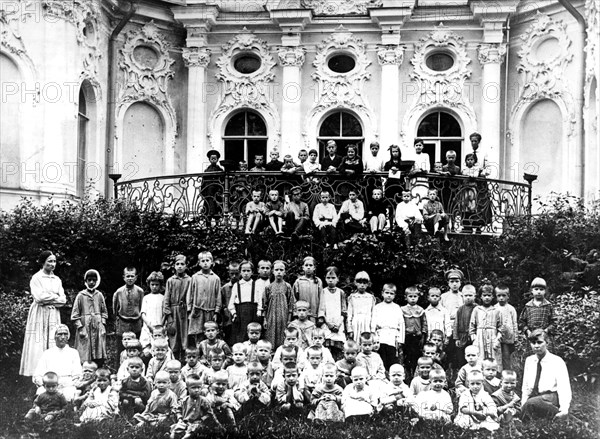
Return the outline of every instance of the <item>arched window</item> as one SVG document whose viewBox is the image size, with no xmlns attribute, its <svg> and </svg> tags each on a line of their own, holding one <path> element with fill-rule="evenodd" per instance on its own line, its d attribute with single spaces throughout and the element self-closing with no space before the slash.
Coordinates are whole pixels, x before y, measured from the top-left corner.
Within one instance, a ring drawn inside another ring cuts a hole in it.
<svg viewBox="0 0 600 439">
<path fill-rule="evenodd" d="M 424 150 L 430 157 L 432 171 L 436 160 L 446 164 L 446 152 L 453 149 L 457 154 L 456 164 L 463 168 L 462 144 L 464 139 L 461 127 L 457 119 L 449 113 L 442 111 L 436 111 L 425 116 L 418 126 L 416 137 L 421 137 L 424 141 Z"/>
<path fill-rule="evenodd" d="M 364 141 L 362 126 L 359 120 L 355 116 L 348 112 L 344 111 L 336 111 L 325 118 L 321 124 L 318 137 L 319 151 L 319 160 L 325 155 L 325 147 L 328 140 L 334 140 L 337 145 L 337 153 L 342 156 L 346 154 L 346 149 L 349 144 L 354 144 L 358 146 L 358 151 L 361 151 Z"/>
<path fill-rule="evenodd" d="M 236 163 L 243 160 L 247 161 L 249 169 L 253 167 L 254 159 L 254 155 L 261 154 L 265 155 L 265 163 L 269 160 L 266 156 L 268 138 L 266 124 L 260 115 L 253 111 L 246 110 L 234 114 L 229 120 L 226 125 L 223 136 L 224 146 L 224 158 L 228 160 L 234 160 Z"/>
</svg>

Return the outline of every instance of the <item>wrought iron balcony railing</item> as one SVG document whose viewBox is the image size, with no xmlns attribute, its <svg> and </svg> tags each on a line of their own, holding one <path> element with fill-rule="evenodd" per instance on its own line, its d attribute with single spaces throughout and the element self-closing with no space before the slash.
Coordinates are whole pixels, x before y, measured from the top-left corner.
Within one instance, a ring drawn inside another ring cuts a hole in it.
<svg viewBox="0 0 600 439">
<path fill-rule="evenodd" d="M 175 175 L 147 178 L 115 183 L 115 193 L 118 197 L 143 209 L 179 215 L 185 221 L 201 221 L 207 226 L 226 224 L 232 227 L 242 227 L 245 204 L 250 201 L 253 188 L 260 188 L 266 202 L 269 190 L 276 189 L 284 200 L 288 201 L 290 189 L 294 186 L 300 186 L 302 190 L 302 200 L 308 204 L 311 211 L 320 200 L 322 190 L 328 190 L 332 196 L 332 202 L 338 210 L 351 188 L 357 190 L 366 209 L 373 189 L 383 188 L 384 198 L 389 205 L 389 220 L 393 227 L 395 207 L 401 200 L 401 191 L 410 190 L 415 197 L 423 197 L 429 188 L 437 188 L 439 199 L 452 219 L 452 230 L 457 233 L 470 233 L 474 231 L 491 234 L 500 234 L 507 218 L 531 214 L 531 184 L 493 179 L 427 174 L 409 176 L 404 174 L 398 179 L 388 178 L 387 173 L 375 173 L 352 179 L 320 172 L 308 176 L 301 174 L 288 176 L 278 172 L 224 172 Z"/>
</svg>

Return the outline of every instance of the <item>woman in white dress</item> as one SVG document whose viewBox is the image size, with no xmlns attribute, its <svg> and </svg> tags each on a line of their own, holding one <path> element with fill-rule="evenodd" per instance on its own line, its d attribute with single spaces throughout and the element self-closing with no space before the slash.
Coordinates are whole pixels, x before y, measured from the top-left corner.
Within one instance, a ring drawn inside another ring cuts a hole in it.
<svg viewBox="0 0 600 439">
<path fill-rule="evenodd" d="M 53 273 L 56 266 L 56 257 L 51 251 L 44 251 L 40 254 L 39 262 L 42 266 L 41 270 L 32 276 L 30 283 L 30 291 L 34 300 L 29 311 L 24 340 L 20 369 L 20 375 L 33 376 L 43 352 L 49 348 L 55 346 L 54 332 L 61 322 L 58 308 L 64 306 L 66 302 L 66 298 L 61 280 Z"/>
</svg>

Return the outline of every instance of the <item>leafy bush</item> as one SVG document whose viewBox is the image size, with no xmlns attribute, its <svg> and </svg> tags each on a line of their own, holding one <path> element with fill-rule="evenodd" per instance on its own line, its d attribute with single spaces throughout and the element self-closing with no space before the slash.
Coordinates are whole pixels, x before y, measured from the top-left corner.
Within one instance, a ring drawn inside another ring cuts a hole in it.
<svg viewBox="0 0 600 439">
<path fill-rule="evenodd" d="M 570 368 L 570 372 L 577 378 L 596 385 L 600 377 L 600 297 L 596 291 L 585 291 L 583 295 L 570 292 L 558 297 L 555 303 L 556 323 L 555 351 L 567 362 Z"/>
<path fill-rule="evenodd" d="M 4 367 L 11 367 L 18 366 L 20 358 L 28 313 L 31 302 L 31 297 L 20 292 L 11 291 L 7 292 L 0 287 L 0 328 L 0 361 Z"/>
</svg>

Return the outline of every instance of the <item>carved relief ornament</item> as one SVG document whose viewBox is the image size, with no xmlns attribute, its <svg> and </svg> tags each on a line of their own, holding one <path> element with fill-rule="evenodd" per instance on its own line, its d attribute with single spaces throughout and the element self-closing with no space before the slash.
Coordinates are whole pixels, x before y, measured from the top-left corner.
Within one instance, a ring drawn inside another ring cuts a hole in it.
<svg viewBox="0 0 600 439">
<path fill-rule="evenodd" d="M 377 51 L 378 60 L 380 65 L 393 65 L 398 66 L 402 64 L 403 60 L 403 55 L 404 49 L 402 46 L 394 45 L 387 45 L 383 46 L 378 46 Z"/>
<path fill-rule="evenodd" d="M 305 63 L 305 57 L 306 49 L 301 47 L 283 47 L 279 49 L 278 54 L 279 60 L 281 65 L 285 67 L 287 66 L 300 67 Z"/>
<path fill-rule="evenodd" d="M 382 6 L 384 0 L 330 0 L 326 1 L 320 0 L 301 0 L 301 5 L 305 8 L 312 9 L 315 15 L 368 15 L 368 8 L 377 8 Z"/>
<path fill-rule="evenodd" d="M 269 85 L 274 79 L 273 69 L 276 64 L 274 59 L 269 50 L 267 42 L 259 39 L 252 33 L 245 28 L 222 47 L 222 54 L 216 62 L 218 70 L 215 76 L 223 84 L 220 99 L 210 117 L 208 135 L 213 148 L 218 148 L 220 144 L 220 130 L 227 116 L 233 111 L 240 108 L 249 108 L 258 111 L 265 119 L 269 128 L 269 137 L 270 147 L 275 147 L 279 144 L 280 132 L 280 121 L 277 109 L 273 104 Z M 250 73 L 242 73 L 236 69 L 235 63 L 238 58 L 247 55 L 259 60 L 258 68 Z"/>
<path fill-rule="evenodd" d="M 170 58 L 168 51 L 169 45 L 160 33 L 158 27 L 151 21 L 138 30 L 127 32 L 124 45 L 119 51 L 120 55 L 118 66 L 124 73 L 124 78 L 120 88 L 121 92 L 118 101 L 118 108 L 140 101 L 146 101 L 157 107 L 166 119 L 166 127 L 173 130 L 171 137 L 173 143 L 177 125 L 175 111 L 168 95 L 168 81 L 174 77 L 174 73 L 171 67 L 175 61 Z"/>
<path fill-rule="evenodd" d="M 0 46 L 4 52 L 11 54 L 16 59 L 23 63 L 31 77 L 38 75 L 35 66 L 28 54 L 19 29 L 21 23 L 36 13 L 32 2 L 22 2 L 22 8 L 17 8 L 10 3 L 0 5 Z M 33 100 L 36 102 L 39 97 Z"/>
<path fill-rule="evenodd" d="M 403 123 L 402 137 L 412 131 L 412 126 L 419 117 L 429 109 L 434 107 L 449 108 L 455 111 L 467 126 L 476 127 L 476 115 L 468 98 L 464 82 L 471 76 L 472 70 L 468 67 L 471 61 L 467 53 L 466 44 L 461 37 L 440 23 L 430 34 L 420 39 L 415 48 L 415 52 L 411 60 L 414 70 L 410 74 L 411 79 L 417 82 L 418 91 L 410 110 L 406 113 Z M 427 66 L 429 56 L 440 53 L 452 59 L 452 63 L 444 70 L 433 70 Z"/>
<path fill-rule="evenodd" d="M 503 64 L 506 51 L 506 44 L 502 43 L 492 43 L 488 44 L 482 44 L 478 46 L 478 57 L 480 64 L 484 65 L 493 63 L 498 64 Z"/>
<path fill-rule="evenodd" d="M 186 67 L 201 67 L 206 68 L 210 62 L 210 57 L 211 53 L 210 49 L 206 48 L 192 47 L 185 47 L 182 54 Z"/>
<path fill-rule="evenodd" d="M 531 103 L 541 99 L 554 99 L 569 114 L 565 116 L 570 122 L 567 129 L 567 133 L 569 137 L 573 135 L 576 121 L 572 96 L 567 87 L 568 81 L 564 80 L 565 69 L 574 57 L 570 49 L 572 43 L 566 30 L 566 25 L 561 21 L 554 21 L 548 16 L 538 12 L 536 19 L 521 38 L 524 42 L 518 54 L 520 61 L 517 71 L 523 75 L 523 85 L 518 99 L 512 110 L 513 120 L 515 115 L 523 113 L 524 109 Z M 539 50 L 541 45 L 550 41 L 556 46 L 549 52 Z"/>
<path fill-rule="evenodd" d="M 599 57 L 600 43 L 598 36 L 600 33 L 600 6 L 597 0 L 586 0 L 585 7 L 587 23 L 587 35 L 584 50 L 586 54 L 586 83 L 589 88 L 593 79 L 594 78 L 598 78 L 600 71 L 599 65 L 600 61 Z M 588 92 L 585 97 L 589 96 Z"/>
</svg>

